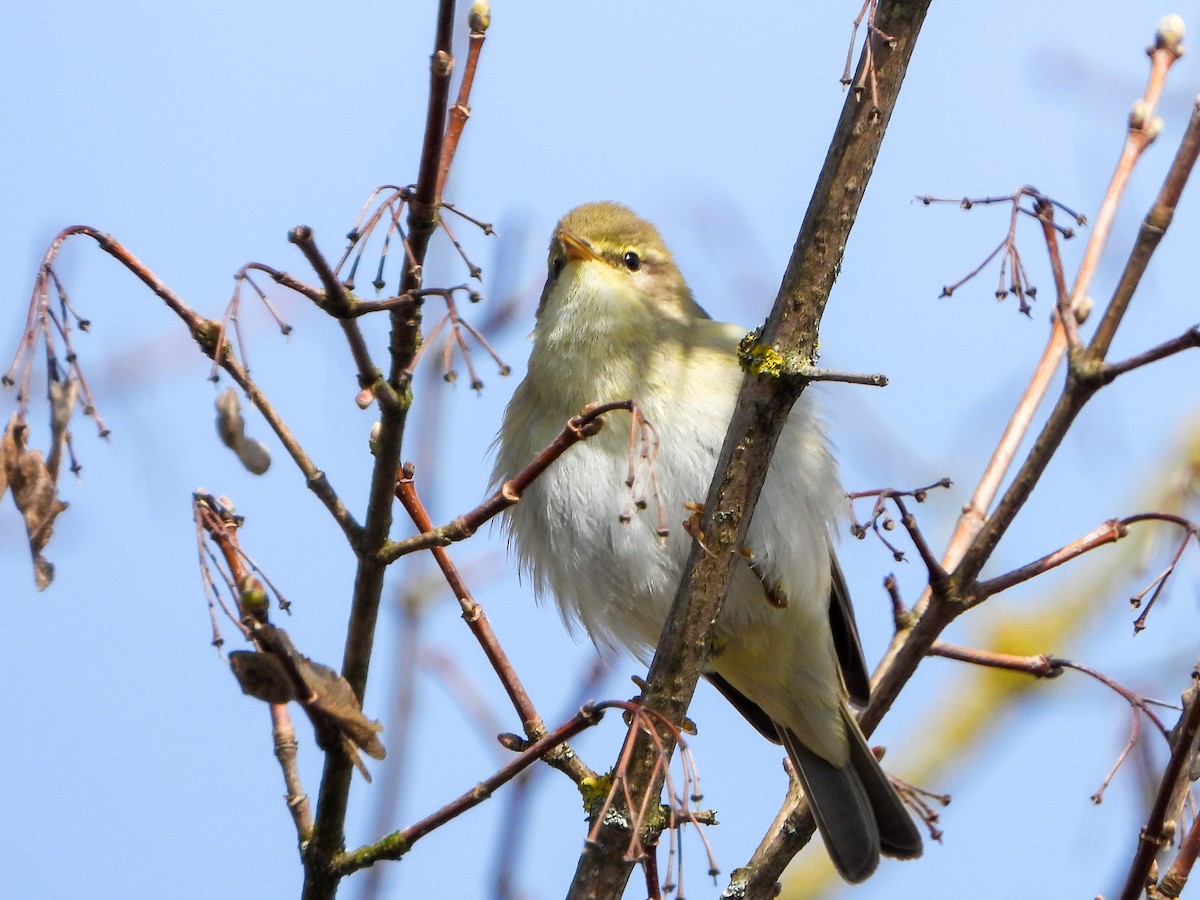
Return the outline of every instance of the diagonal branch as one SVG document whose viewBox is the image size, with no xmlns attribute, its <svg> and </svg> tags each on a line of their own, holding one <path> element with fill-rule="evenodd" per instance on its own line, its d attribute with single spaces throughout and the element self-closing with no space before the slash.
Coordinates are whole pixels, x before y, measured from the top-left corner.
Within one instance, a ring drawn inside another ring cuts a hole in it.
<svg viewBox="0 0 1200 900">
<path fill-rule="evenodd" d="M 1030 454 L 991 519 L 986 513 L 1015 457 L 1019 445 L 1068 345 L 1062 319 L 1055 317 L 1052 334 L 1033 377 L 969 505 L 965 509 L 940 565 L 952 574 L 946 579 L 932 582 L 898 631 L 873 679 L 871 704 L 858 717 L 865 734 L 870 735 L 946 626 L 967 606 L 962 602 L 1000 538 L 1026 500 L 1069 426 L 1098 384 L 1098 374 L 1082 378 L 1074 366 L 1068 384 Z M 1126 144 L 1092 234 L 1070 298 L 1065 304 L 1061 298 L 1062 282 L 1056 277 L 1060 306 L 1078 314 L 1107 241 L 1118 204 L 1134 164 L 1157 132 L 1153 115 L 1167 71 L 1182 52 L 1178 17 L 1169 17 L 1161 22 L 1151 56 L 1151 73 L 1146 91 L 1130 121 Z M 815 827 L 810 813 L 801 806 L 780 820 L 774 832 L 755 853 L 754 866 L 741 886 L 744 896 L 769 897 L 782 868 L 809 839 Z M 1181 164 L 1191 173 L 1183 149 L 1171 171 Z M 1183 173 L 1177 180 L 1180 184 L 1188 178 Z"/>
<path fill-rule="evenodd" d="M 1101 360 L 1106 356 L 1116 332 L 1153 254 L 1171 222 L 1183 189 L 1190 177 L 1200 151 L 1200 97 L 1198 99 L 1178 150 L 1154 204 L 1143 220 L 1134 246 L 1118 284 L 1089 346 L 1087 355 L 1093 360 Z M 1154 59 L 1163 51 L 1156 51 Z"/>
<path fill-rule="evenodd" d="M 603 425 L 603 415 L 622 408 L 636 416 L 640 415 L 637 404 L 632 399 L 590 406 L 584 412 L 568 421 L 562 432 L 523 469 L 506 482 L 480 505 L 446 525 L 425 529 L 419 534 L 403 540 L 390 543 L 380 550 L 380 559 L 387 563 L 407 554 L 467 539 L 482 525 L 519 500 L 528 486 L 571 446 L 596 434 Z"/>
<path fill-rule="evenodd" d="M 598 722 L 608 704 L 586 704 L 568 722 L 523 749 L 518 756 L 497 772 L 431 815 L 407 828 L 388 835 L 376 842 L 353 851 L 338 854 L 332 862 L 336 877 L 340 878 L 383 860 L 396 860 L 405 855 L 415 842 L 452 819 L 490 798 L 495 791 L 555 748 Z"/>
<path fill-rule="evenodd" d="M 47 267 L 69 237 L 79 235 L 89 237 L 139 279 L 183 321 L 203 353 L 223 368 L 241 388 L 275 434 L 304 476 L 307 486 L 327 508 L 344 533 L 353 548 L 357 546 L 362 530 L 320 468 L 316 466 L 273 406 L 235 357 L 224 339 L 220 323 L 201 316 L 138 259 L 113 237 L 89 226 L 72 226 L 61 231 L 52 242 L 42 266 Z"/>
<path fill-rule="evenodd" d="M 482 607 L 476 602 L 461 575 L 444 548 L 436 546 L 430 548 L 436 562 L 462 608 L 462 616 L 475 636 L 501 682 L 521 720 L 527 739 L 537 742 L 547 734 L 546 727 L 498 640 Z M 396 495 L 417 527 L 427 532 L 432 530 L 432 523 L 425 507 L 416 491 L 412 463 L 406 463 L 398 474 Z M 576 783 L 594 774 L 568 746 L 560 745 L 554 749 L 553 755 L 548 761 L 571 776 Z"/>
<path fill-rule="evenodd" d="M 650 670 L 642 702 L 674 722 L 682 721 L 711 648 L 708 637 L 711 623 L 716 620 L 777 440 L 803 384 L 787 379 L 745 378 L 700 522 L 704 548 L 695 540 Z M 811 360 L 816 356 L 817 328 L 841 261 L 848 236 L 868 183 L 928 6 L 928 1 L 882 3 L 877 19 L 895 41 L 887 45 L 873 36 L 867 48 L 877 44 L 875 58 L 878 108 L 861 102 L 855 94 L 848 95 L 774 307 L 756 345 Z M 630 836 L 610 822 L 599 827 L 595 842 L 584 847 L 569 897 L 620 897 L 633 866 L 624 856 Z M 642 734 L 629 769 L 629 785 L 634 802 L 659 795 L 663 782 L 660 750 Z M 667 729 L 660 729 L 659 737 L 668 755 L 675 746 Z"/>
<path fill-rule="evenodd" d="M 867 733 L 878 723 L 939 633 L 967 606 L 960 601 L 972 593 L 974 582 L 999 541 L 1032 492 L 1064 436 L 1088 398 L 1102 385 L 1103 359 L 1087 360 L 1096 343 L 1073 358 L 1066 386 L 1023 463 L 990 518 L 986 512 L 1016 455 L 1016 451 L 1067 345 L 1061 319 L 1055 318 L 1051 337 L 1027 389 L 971 501 L 959 521 L 942 562 L 952 573 L 945 583 L 928 588 L 912 612 L 913 627 L 898 632 L 875 676 L 872 703 L 860 718 Z M 1115 213 L 1132 167 L 1154 135 L 1153 114 L 1167 69 L 1182 53 L 1175 17 L 1168 17 L 1159 25 L 1147 88 L 1130 119 L 1126 143 L 1094 227 L 1067 308 L 1078 311 L 1111 231 Z M 1195 158 L 1188 148 L 1191 140 L 1186 135 L 1167 181 L 1180 186 L 1189 176 Z M 1187 134 L 1200 127 L 1194 114 Z"/>
<path fill-rule="evenodd" d="M 1148 350 L 1120 362 L 1108 364 L 1104 367 L 1102 377 L 1105 384 L 1128 372 L 1176 354 L 1185 350 L 1200 347 L 1200 323 L 1190 328 L 1181 335 Z"/>
<path fill-rule="evenodd" d="M 1188 691 L 1184 709 L 1173 737 L 1172 753 L 1162 777 L 1156 798 L 1138 838 L 1137 849 L 1120 896 L 1121 900 L 1137 900 L 1144 895 L 1150 876 L 1151 867 L 1158 852 L 1169 841 L 1164 832 L 1164 824 L 1172 796 L 1180 779 L 1189 778 L 1188 765 L 1193 756 L 1195 743 L 1200 732 L 1200 692 L 1196 688 L 1194 672 L 1192 686 Z"/>
<path fill-rule="evenodd" d="M 1087 350 L 1072 358 L 1067 383 L 1054 409 L 1013 481 L 963 557 L 955 575 L 960 585 L 974 580 L 1038 482 L 1070 426 L 1085 404 L 1103 384 L 1104 354 L 1152 255 L 1168 226 L 1183 186 L 1190 177 L 1200 152 L 1200 105 L 1194 110 L 1178 150 L 1154 204 L 1146 217 L 1119 284 L 1103 316 L 1097 332 Z"/>
<path fill-rule="evenodd" d="M 358 370 L 358 387 L 370 390 L 382 409 L 394 408 L 398 401 L 394 390 L 384 380 L 381 372 L 372 360 L 363 335 L 356 320 L 354 309 L 356 302 L 342 284 L 316 245 L 312 229 L 307 226 L 298 226 L 289 232 L 287 239 L 298 246 L 320 279 L 324 290 L 317 304 L 324 310 L 334 316 L 342 327 Z"/>
<path fill-rule="evenodd" d="M 1056 308 L 1060 314 L 1055 316 L 1046 347 L 975 491 L 958 522 L 942 562 L 947 569 L 955 569 L 984 526 L 990 508 L 1031 426 L 1035 412 L 1046 394 L 1068 347 L 1068 338 L 1062 311 L 1067 310 L 1078 319 L 1111 234 L 1117 212 L 1134 168 L 1152 139 L 1152 134 L 1145 126 L 1153 117 L 1167 72 L 1182 52 L 1178 37 L 1160 27 L 1146 88 L 1136 105 L 1141 114 L 1138 119 L 1130 121 L 1124 144 L 1092 228 L 1074 283 L 1069 294 L 1065 294 L 1065 280 L 1060 276 L 1057 246 L 1044 214 L 1042 219 L 1056 282 Z M 918 612 L 928 604 L 928 594 L 917 603 Z"/>
</svg>

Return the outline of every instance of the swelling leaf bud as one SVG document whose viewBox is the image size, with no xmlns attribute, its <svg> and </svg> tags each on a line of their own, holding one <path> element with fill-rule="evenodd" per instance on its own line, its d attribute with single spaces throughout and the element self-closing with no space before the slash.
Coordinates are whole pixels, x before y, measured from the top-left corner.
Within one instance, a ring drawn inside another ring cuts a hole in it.
<svg viewBox="0 0 1200 900">
<path fill-rule="evenodd" d="M 490 25 L 491 16 L 490 3 L 485 0 L 477 0 L 472 5 L 468 14 L 468 21 L 469 29 L 473 32 L 484 33 Z"/>
<path fill-rule="evenodd" d="M 1178 57 L 1183 55 L 1184 51 L 1183 42 L 1185 35 L 1185 27 L 1182 17 L 1177 14 L 1169 14 L 1162 19 L 1158 25 L 1155 35 L 1155 49 L 1166 49 Z"/>
</svg>

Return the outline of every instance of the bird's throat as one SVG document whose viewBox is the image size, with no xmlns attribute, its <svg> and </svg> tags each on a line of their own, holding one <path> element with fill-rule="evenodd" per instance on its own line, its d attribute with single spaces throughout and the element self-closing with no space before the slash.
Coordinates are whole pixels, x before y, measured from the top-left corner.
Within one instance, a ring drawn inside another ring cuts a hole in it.
<svg viewBox="0 0 1200 900">
<path fill-rule="evenodd" d="M 554 366 L 554 378 L 574 378 L 586 383 L 629 382 L 641 365 L 629 366 L 629 360 L 644 360 L 654 352 L 659 339 L 658 324 L 636 292 L 624 285 L 614 284 L 599 269 L 605 264 L 598 262 L 586 262 L 569 265 L 551 291 L 537 325 L 530 367 Z"/>
</svg>

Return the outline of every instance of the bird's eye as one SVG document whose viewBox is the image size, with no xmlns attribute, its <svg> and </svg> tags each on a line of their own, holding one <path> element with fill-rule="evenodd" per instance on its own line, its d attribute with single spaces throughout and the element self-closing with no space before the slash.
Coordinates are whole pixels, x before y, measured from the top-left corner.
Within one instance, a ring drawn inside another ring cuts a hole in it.
<svg viewBox="0 0 1200 900">
<path fill-rule="evenodd" d="M 552 279 L 558 277 L 564 268 L 566 263 L 566 257 L 562 254 L 553 254 L 549 259 L 550 276 Z"/>
<path fill-rule="evenodd" d="M 622 261 L 626 268 L 631 272 L 635 272 L 639 270 L 641 266 L 641 260 L 639 255 L 634 251 L 630 250 L 625 253 Z"/>
</svg>

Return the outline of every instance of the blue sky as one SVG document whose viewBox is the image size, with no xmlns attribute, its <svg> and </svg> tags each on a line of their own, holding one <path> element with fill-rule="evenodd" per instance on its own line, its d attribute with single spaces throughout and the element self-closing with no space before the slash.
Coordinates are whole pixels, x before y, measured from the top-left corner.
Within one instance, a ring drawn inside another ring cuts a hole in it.
<svg viewBox="0 0 1200 900">
<path fill-rule="evenodd" d="M 198 485 L 233 498 L 248 521 L 242 541 L 296 605 L 285 625 L 304 653 L 332 665 L 340 660 L 353 563 L 339 532 L 258 420 L 249 423 L 276 456 L 268 477 L 250 477 L 215 440 L 208 365 L 163 306 L 96 248 L 81 240 L 65 250 L 59 270 L 94 330 L 76 347 L 113 435 L 105 444 L 86 420 L 73 424 L 83 471 L 48 552 L 59 573 L 49 592 L 34 593 L 20 520 L 9 501 L 0 503 L 0 585 L 5 627 L 0 843 L 7 851 L 0 886 L 11 897 L 297 896 L 300 873 L 263 705 L 242 696 L 212 647 L 196 564 L 188 497 Z M 59 227 L 82 222 L 113 234 L 203 314 L 219 314 L 239 266 L 252 258 L 310 277 L 286 230 L 305 222 L 332 256 L 374 185 L 415 179 L 432 27 L 430 4 L 209 3 L 202 6 L 119 1 L 107 4 L 7 4 L 0 12 L 0 352 L 15 349 L 38 259 Z M 524 364 L 550 227 L 561 213 L 583 200 L 619 199 L 656 221 L 702 304 L 716 317 L 755 326 L 770 307 L 844 95 L 838 82 L 856 6 L 616 4 L 497 4 L 448 198 L 497 227 L 498 239 L 456 229 L 485 271 L 484 293 L 518 301 L 517 319 L 493 336 L 514 374 L 504 380 L 477 354 L 485 392 L 423 380 L 405 453 L 430 474 L 426 497 L 437 522 L 471 507 L 487 489 L 490 441 Z M 1051 283 L 1034 228 L 1021 244 L 1041 297 L 1030 319 L 992 298 L 994 269 L 947 300 L 937 297 L 1001 239 L 1006 212 L 922 207 L 913 195 L 1001 195 L 1026 182 L 1093 216 L 1121 144 L 1126 113 L 1145 81 L 1144 49 L 1160 16 L 1177 10 L 1195 27 L 1196 6 L 1026 1 L 997 6 L 934 4 L 821 330 L 826 364 L 888 374 L 886 391 L 833 385 L 823 391 L 848 488 L 919 485 L 949 474 L 957 485 L 922 508 L 923 522 L 940 547 L 1044 341 Z M 1111 893 L 1133 846 L 1139 785 L 1130 767 L 1098 809 L 1087 802 L 1123 744 L 1128 717 L 1123 703 L 1082 679 L 1063 678 L 998 727 L 987 748 L 935 789 L 956 795 L 942 820 L 947 837 L 918 863 L 888 865 L 854 897 L 927 896 L 976 882 L 983 897 Z M 1195 354 L 1121 382 L 1090 406 L 994 564 L 997 573 L 1061 545 L 1111 516 L 1136 511 L 1138 493 L 1195 412 Z M 297 297 L 274 295 L 295 331 L 284 340 L 256 310 L 244 316 L 254 374 L 354 510 L 364 503 L 371 415 L 354 407 L 355 376 L 338 329 Z M 561 714 L 591 656 L 518 581 L 495 529 L 454 550 L 546 718 Z M 744 862 L 783 795 L 778 754 L 703 689 L 693 710 L 706 798 L 723 823 L 709 834 L 724 872 Z M 1129 643 L 1128 586 L 1115 585 L 1092 632 L 1061 651 L 1170 699 L 1183 686 L 1197 651 L 1175 636 L 1194 632 L 1196 565 L 1187 566 L 1158 625 Z M 424 815 L 486 776 L 503 756 L 430 673 L 422 674 L 411 764 L 396 826 Z M 1121 357 L 1175 335 L 1197 320 L 1192 268 L 1200 221 L 1191 188 L 1113 350 Z M 434 884 L 444 896 L 485 896 L 502 796 L 424 840 L 384 881 L 391 897 Z M 541 775 L 518 876 L 526 897 L 561 896 L 585 831 L 571 784 L 551 772 Z M 1173 150 L 1200 82 L 1193 55 L 1176 66 L 1163 101 L 1164 132 L 1135 176 L 1093 294 L 1102 304 Z M 879 579 L 894 568 L 910 600 L 920 591 L 917 565 L 896 565 L 876 543 L 846 541 L 842 553 L 870 658 L 881 654 L 890 628 Z M 509 730 L 518 730 L 446 591 L 431 595 L 423 629 L 431 647 L 456 659 Z M 930 661 L 879 733 L 898 772 L 920 736 L 907 727 L 937 703 L 960 669 Z M 385 609 L 366 712 L 386 719 L 399 615 Z M 577 743 L 593 767 L 607 766 L 623 733 L 615 718 Z M 380 779 L 353 787 L 349 841 L 366 841 Z M 1070 573 L 998 601 L 1007 611 L 1049 602 Z M 459 283 L 465 276 L 444 247 L 431 256 L 426 283 Z M 698 843 L 687 844 L 689 897 L 710 895 Z M 639 666 L 624 660 L 599 695 L 629 697 Z M 301 721 L 304 785 L 315 795 L 321 759 Z M 427 569 L 396 569 L 390 598 Z M 969 642 L 976 626 L 963 621 L 952 636 Z M 1065 249 L 1072 270 L 1083 239 Z M 382 322 L 367 329 L 382 350 Z"/>
</svg>

